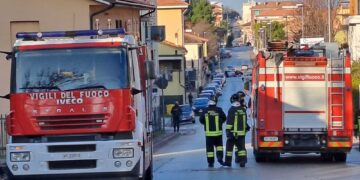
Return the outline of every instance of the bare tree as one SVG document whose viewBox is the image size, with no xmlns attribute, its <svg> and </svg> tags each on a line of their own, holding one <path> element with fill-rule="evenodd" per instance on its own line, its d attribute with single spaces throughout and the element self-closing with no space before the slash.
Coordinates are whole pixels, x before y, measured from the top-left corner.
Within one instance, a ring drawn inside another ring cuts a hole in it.
<svg viewBox="0 0 360 180">
<path fill-rule="evenodd" d="M 193 32 L 196 34 L 209 40 L 208 43 L 208 57 L 215 56 L 218 52 L 218 38 L 214 31 L 215 29 L 213 26 L 205 21 L 201 21 L 197 23 L 192 27 Z"/>
<path fill-rule="evenodd" d="M 304 33 L 304 37 L 324 37 L 327 41 L 328 37 L 328 23 L 330 23 L 331 29 L 331 37 L 333 38 L 338 31 L 340 30 L 341 26 L 333 26 L 339 23 L 337 17 L 336 19 L 337 13 L 337 9 L 340 3 L 340 0 L 330 0 L 330 6 L 331 12 L 330 10 L 331 15 L 330 22 L 328 20 L 328 0 L 297 0 L 298 4 L 303 4 L 304 7 L 299 6 L 295 12 L 293 21 L 289 22 L 289 31 L 294 35 L 294 40 L 298 40 L 301 36 L 302 33 Z M 304 32 L 301 32 L 302 20 L 302 16 L 304 16 Z M 302 14 L 302 7 L 304 12 Z"/>
</svg>

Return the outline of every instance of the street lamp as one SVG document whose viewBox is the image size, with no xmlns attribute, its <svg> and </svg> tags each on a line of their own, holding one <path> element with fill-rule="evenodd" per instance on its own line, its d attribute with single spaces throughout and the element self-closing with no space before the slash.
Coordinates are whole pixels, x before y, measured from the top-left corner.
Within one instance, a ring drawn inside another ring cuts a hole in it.
<svg viewBox="0 0 360 180">
<path fill-rule="evenodd" d="M 331 42 L 331 21 L 330 23 L 331 19 L 331 9 L 330 0 L 328 0 L 328 39 L 329 37 L 328 42 Z"/>
<path fill-rule="evenodd" d="M 270 31 L 269 29 L 270 32 L 269 33 L 269 40 L 271 43 L 272 39 L 272 25 L 271 21 L 267 23 L 270 27 Z"/>
<path fill-rule="evenodd" d="M 264 25 L 262 26 L 264 35 L 263 41 L 264 43 L 263 44 L 263 48 L 267 48 L 267 42 L 266 44 L 267 40 L 267 36 L 266 29 L 266 25 Z"/>
</svg>

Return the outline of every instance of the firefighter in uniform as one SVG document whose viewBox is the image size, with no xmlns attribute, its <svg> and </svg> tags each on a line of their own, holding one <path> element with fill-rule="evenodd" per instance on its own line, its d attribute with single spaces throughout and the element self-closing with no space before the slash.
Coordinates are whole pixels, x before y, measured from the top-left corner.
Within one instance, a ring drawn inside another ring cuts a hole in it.
<svg viewBox="0 0 360 180">
<path fill-rule="evenodd" d="M 223 165 L 223 154 L 222 126 L 226 121 L 226 116 L 222 109 L 221 108 L 216 106 L 216 102 L 214 100 L 210 100 L 209 102 L 209 106 L 208 108 L 204 110 L 200 117 L 200 123 L 204 125 L 204 127 L 206 138 L 206 147 L 208 166 L 210 167 L 214 167 L 214 147 L 216 150 L 216 154 L 218 162 L 222 165 Z"/>
<path fill-rule="evenodd" d="M 239 95 L 237 96 L 232 95 L 230 99 L 231 104 L 238 100 L 233 99 L 236 98 L 239 96 L 240 97 L 240 101 L 244 103 L 243 104 L 245 107 L 246 109 L 245 100 L 246 94 L 242 91 L 237 91 L 239 92 L 235 93 Z M 235 163 L 239 163 L 240 161 L 238 156 L 235 156 Z M 236 145 L 234 148 L 235 154 L 238 154 L 238 149 Z"/>
<path fill-rule="evenodd" d="M 245 165 L 247 161 L 247 157 L 245 145 L 245 137 L 246 133 L 250 128 L 247 122 L 246 106 L 244 106 L 244 100 L 241 100 L 241 98 L 238 93 L 237 93 L 232 96 L 232 98 L 234 102 L 228 112 L 227 122 L 226 129 L 227 140 L 226 147 L 226 154 L 224 166 L 231 166 L 234 145 L 236 146 L 238 150 L 235 155 L 236 156 L 237 156 L 241 167 L 245 167 Z"/>
</svg>

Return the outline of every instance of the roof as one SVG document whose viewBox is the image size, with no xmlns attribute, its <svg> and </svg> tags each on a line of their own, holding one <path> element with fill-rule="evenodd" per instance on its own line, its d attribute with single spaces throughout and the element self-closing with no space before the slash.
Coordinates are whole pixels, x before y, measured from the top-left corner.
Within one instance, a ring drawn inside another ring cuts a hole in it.
<svg viewBox="0 0 360 180">
<path fill-rule="evenodd" d="M 149 0 L 94 0 L 100 3 L 106 4 L 108 5 L 115 4 L 117 6 L 123 6 L 135 8 L 146 9 L 152 9 L 156 7 L 151 3 L 151 1 Z"/>
<path fill-rule="evenodd" d="M 185 33 L 184 35 L 185 43 L 201 43 L 208 42 L 209 40 L 195 35 L 190 33 Z"/>
<path fill-rule="evenodd" d="M 276 8 L 282 8 L 284 6 L 296 6 L 296 4 L 299 4 L 295 1 L 283 1 L 279 2 L 268 2 L 258 3 L 250 9 L 259 9 Z"/>
<path fill-rule="evenodd" d="M 157 0 L 157 6 L 161 8 L 186 8 L 188 7 L 188 3 L 185 2 L 181 0 Z"/>
<path fill-rule="evenodd" d="M 262 10 L 258 13 L 260 14 L 254 17 L 265 16 L 293 16 L 298 15 L 298 12 L 296 10 L 288 9 L 278 9 L 274 10 Z"/>
<path fill-rule="evenodd" d="M 166 41 L 162 41 L 161 44 L 174 48 L 178 49 L 183 50 L 186 52 L 187 52 L 186 48 L 183 46 L 177 45 L 171 42 L 164 40 Z"/>
</svg>

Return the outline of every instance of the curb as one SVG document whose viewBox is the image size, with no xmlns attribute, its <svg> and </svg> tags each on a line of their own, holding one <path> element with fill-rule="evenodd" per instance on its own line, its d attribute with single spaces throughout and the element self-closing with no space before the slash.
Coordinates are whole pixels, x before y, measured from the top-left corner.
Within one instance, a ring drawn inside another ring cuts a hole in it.
<svg viewBox="0 0 360 180">
<path fill-rule="evenodd" d="M 154 138 L 154 143 L 153 148 L 154 146 L 154 151 L 156 151 L 169 142 L 174 139 L 180 136 L 180 133 L 170 133 L 172 134 L 168 134 L 157 136 L 159 137 Z"/>
</svg>

